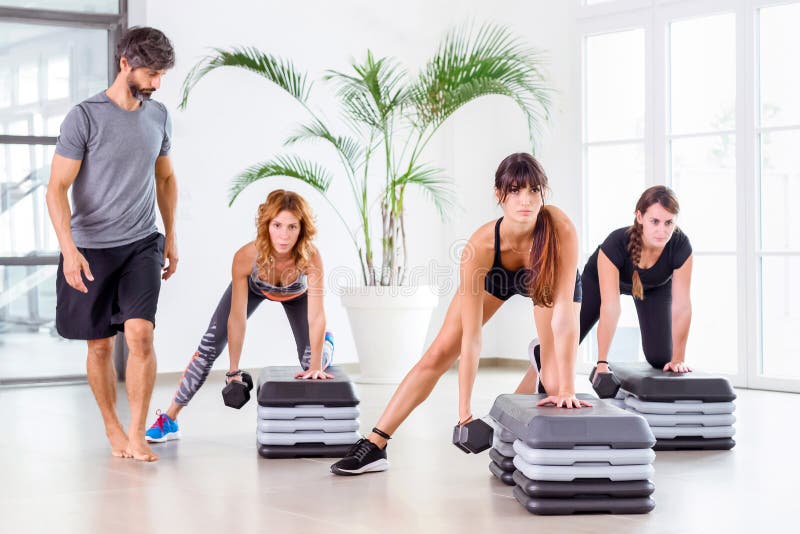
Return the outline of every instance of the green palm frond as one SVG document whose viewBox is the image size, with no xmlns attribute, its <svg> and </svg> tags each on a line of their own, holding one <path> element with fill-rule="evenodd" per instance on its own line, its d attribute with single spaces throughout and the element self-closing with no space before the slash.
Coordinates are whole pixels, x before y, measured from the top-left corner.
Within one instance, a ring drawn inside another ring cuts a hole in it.
<svg viewBox="0 0 800 534">
<path fill-rule="evenodd" d="M 538 136 L 538 128 L 550 118 L 551 90 L 547 87 L 542 70 L 543 58 L 540 52 L 526 47 L 507 28 L 489 24 L 483 26 L 475 33 L 468 27 L 457 29 L 447 34 L 434 57 L 430 60 L 411 89 L 411 100 L 413 107 L 415 124 L 422 132 L 431 127 L 435 129 L 460 107 L 481 96 L 492 94 L 512 97 L 526 116 L 532 143 Z"/>
<path fill-rule="evenodd" d="M 331 181 L 331 175 L 327 170 L 317 164 L 295 156 L 287 156 L 283 155 L 271 160 L 253 165 L 234 178 L 229 189 L 229 206 L 233 203 L 240 193 L 248 186 L 259 180 L 270 177 L 288 177 L 297 179 L 309 185 L 322 194 L 326 193 Z"/>
<path fill-rule="evenodd" d="M 404 70 L 397 61 L 390 58 L 376 59 L 369 50 L 365 62 L 352 64 L 354 74 L 348 74 L 336 71 L 328 71 L 325 79 L 337 83 L 337 93 L 345 108 L 346 113 L 351 119 L 379 129 L 383 127 L 393 114 L 398 111 L 407 94 L 405 83 L 407 78 Z"/>
<path fill-rule="evenodd" d="M 220 67 L 236 67 L 244 69 L 259 75 L 272 82 L 305 105 L 308 99 L 312 83 L 307 82 L 307 75 L 297 71 L 292 62 L 284 60 L 260 51 L 253 47 L 235 47 L 228 50 L 222 49 L 213 49 L 214 53 L 207 55 L 193 67 L 184 81 L 182 88 L 182 97 L 179 107 L 184 110 L 187 106 L 189 94 L 196 84 L 206 75 Z"/>
<path fill-rule="evenodd" d="M 393 187 L 398 187 L 404 189 L 406 185 L 414 185 L 421 188 L 431 201 L 442 219 L 447 219 L 455 205 L 455 191 L 452 181 L 447 178 L 443 175 L 443 170 L 423 164 L 413 166 L 407 173 L 396 178 L 393 183 Z"/>
<path fill-rule="evenodd" d="M 323 140 L 331 144 L 346 162 L 352 172 L 354 172 L 361 166 L 364 155 L 364 150 L 360 143 L 355 139 L 351 137 L 334 135 L 326 125 L 321 120 L 314 118 L 310 124 L 303 125 L 285 141 L 284 145 L 291 145 L 303 141 L 308 141 Z"/>
</svg>

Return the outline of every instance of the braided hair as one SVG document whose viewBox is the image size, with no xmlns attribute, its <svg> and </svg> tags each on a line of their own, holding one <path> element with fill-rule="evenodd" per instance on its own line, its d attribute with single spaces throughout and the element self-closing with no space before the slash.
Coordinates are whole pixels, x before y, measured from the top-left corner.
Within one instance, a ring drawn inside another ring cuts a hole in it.
<svg viewBox="0 0 800 534">
<path fill-rule="evenodd" d="M 644 300 L 644 292 L 639 273 L 639 266 L 643 246 L 642 233 L 642 226 L 635 217 L 632 225 L 627 229 L 628 238 L 627 250 L 630 254 L 633 265 L 632 286 L 631 294 L 635 299 Z M 650 206 L 657 203 L 671 213 L 677 215 L 679 211 L 679 204 L 674 192 L 666 186 L 658 185 L 649 188 L 642 193 L 636 205 L 636 211 L 643 215 Z"/>
</svg>

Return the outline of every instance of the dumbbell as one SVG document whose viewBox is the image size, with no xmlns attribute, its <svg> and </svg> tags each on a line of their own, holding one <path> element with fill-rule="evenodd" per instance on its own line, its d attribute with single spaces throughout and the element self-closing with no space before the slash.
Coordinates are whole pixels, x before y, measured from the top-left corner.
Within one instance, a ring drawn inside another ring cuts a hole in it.
<svg viewBox="0 0 800 534">
<path fill-rule="evenodd" d="M 250 392 L 253 388 L 253 381 L 251 375 L 245 371 L 238 371 L 231 373 L 225 373 L 228 378 L 239 375 L 242 381 L 232 380 L 226 384 L 222 391 L 223 400 L 225 405 L 232 408 L 239 409 L 249 401 L 250 397 Z"/>
<path fill-rule="evenodd" d="M 616 396 L 618 391 L 620 388 L 620 382 L 609 368 L 609 372 L 603 373 L 597 373 L 597 366 L 595 366 L 590 374 L 589 379 L 594 390 L 600 398 L 612 398 Z"/>
<path fill-rule="evenodd" d="M 482 419 L 475 419 L 463 425 L 455 425 L 453 433 L 453 444 L 467 454 L 472 453 L 476 454 L 490 448 L 492 444 L 494 428 Z"/>
</svg>

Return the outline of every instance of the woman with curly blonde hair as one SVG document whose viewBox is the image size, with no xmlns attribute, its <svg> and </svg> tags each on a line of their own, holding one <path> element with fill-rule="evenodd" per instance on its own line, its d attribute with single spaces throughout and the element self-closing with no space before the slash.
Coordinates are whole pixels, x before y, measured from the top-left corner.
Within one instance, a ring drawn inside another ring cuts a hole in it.
<svg viewBox="0 0 800 534">
<path fill-rule="evenodd" d="M 317 231 L 307 201 L 292 191 L 276 190 L 259 206 L 256 221 L 257 235 L 255 240 L 246 244 L 235 253 L 232 266 L 232 280 L 222 297 L 196 351 L 182 375 L 175 397 L 166 413 L 157 412 L 157 420 L 147 432 L 147 441 L 160 442 L 177 439 L 179 435 L 177 415 L 204 383 L 216 359 L 227 345 L 230 359 L 228 381 L 242 379 L 239 366 L 247 319 L 264 300 L 280 302 L 285 310 L 295 339 L 298 357 L 303 370 L 297 373 L 296 378 L 313 379 L 334 378 L 324 370 L 330 365 L 333 352 L 333 337 L 327 332 L 323 304 L 323 267 L 320 253 L 312 243 Z"/>
</svg>

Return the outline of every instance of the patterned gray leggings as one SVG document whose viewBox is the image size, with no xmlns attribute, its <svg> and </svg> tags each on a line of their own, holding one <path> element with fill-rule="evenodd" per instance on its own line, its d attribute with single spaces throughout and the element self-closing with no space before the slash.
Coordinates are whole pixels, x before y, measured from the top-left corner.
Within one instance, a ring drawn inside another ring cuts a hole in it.
<svg viewBox="0 0 800 534">
<path fill-rule="evenodd" d="M 184 407 L 204 383 L 215 361 L 228 344 L 227 324 L 231 306 L 232 285 L 229 285 L 218 304 L 206 331 L 196 351 L 181 377 L 173 402 Z M 307 294 L 303 294 L 293 299 L 281 302 L 290 324 L 295 339 L 298 358 L 303 369 L 309 368 L 311 352 L 309 340 L 309 330 L 307 313 L 308 303 Z M 248 318 L 263 301 L 268 299 L 263 295 L 252 290 L 248 291 L 247 314 Z M 323 366 L 331 361 L 332 347 L 325 343 L 323 353 Z"/>
</svg>

